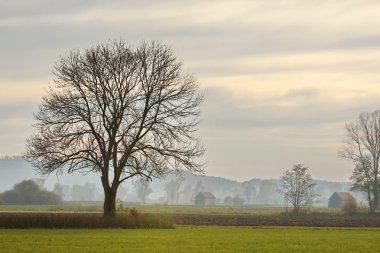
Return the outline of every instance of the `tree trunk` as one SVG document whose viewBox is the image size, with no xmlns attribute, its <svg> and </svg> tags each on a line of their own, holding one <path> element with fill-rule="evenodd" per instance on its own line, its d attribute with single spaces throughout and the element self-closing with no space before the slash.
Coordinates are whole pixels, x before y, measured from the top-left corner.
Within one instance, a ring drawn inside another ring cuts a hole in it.
<svg viewBox="0 0 380 253">
<path fill-rule="evenodd" d="M 104 206 L 104 217 L 115 217 L 116 215 L 116 192 L 114 192 L 110 190 L 111 191 L 105 191 Z"/>
<path fill-rule="evenodd" d="M 379 196 L 378 181 L 376 177 L 374 184 L 373 191 L 373 209 L 377 209 L 379 206 Z"/>
<path fill-rule="evenodd" d="M 111 218 L 116 216 L 116 191 L 115 191 L 111 189 L 109 190 L 104 190 L 104 211 L 103 215 L 108 218 L 111 217 Z"/>
<path fill-rule="evenodd" d="M 104 192 L 103 217 L 108 218 L 112 218 L 116 216 L 116 196 L 117 192 L 118 184 L 115 183 L 111 185 L 109 183 L 108 174 L 104 174 L 101 176 L 101 180 Z M 108 171 L 108 168 L 106 168 L 105 171 Z"/>
<path fill-rule="evenodd" d="M 371 189 L 369 185 L 367 188 L 367 195 L 369 207 L 369 211 L 370 213 L 374 213 L 375 211 L 373 207 L 373 203 L 371 195 Z"/>
<path fill-rule="evenodd" d="M 296 205 L 294 205 L 294 208 L 293 213 L 295 214 L 299 214 L 300 212 L 300 206 Z"/>
</svg>

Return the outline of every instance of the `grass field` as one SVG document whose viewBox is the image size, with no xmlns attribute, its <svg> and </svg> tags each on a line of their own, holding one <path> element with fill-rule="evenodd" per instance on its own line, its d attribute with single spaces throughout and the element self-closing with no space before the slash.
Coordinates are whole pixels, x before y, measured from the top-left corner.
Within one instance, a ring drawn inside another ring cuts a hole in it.
<svg viewBox="0 0 380 253">
<path fill-rule="evenodd" d="M 332 252 L 336 253 L 363 252 L 369 253 L 374 252 L 379 252 L 380 229 L 354 228 L 321 228 L 299 227 L 226 227 L 204 226 L 180 226 L 174 229 L 91 229 L 27 229 L 23 230 L 9 229 L 0 229 L 0 252 L 16 252 L 303 252 Z"/>
</svg>

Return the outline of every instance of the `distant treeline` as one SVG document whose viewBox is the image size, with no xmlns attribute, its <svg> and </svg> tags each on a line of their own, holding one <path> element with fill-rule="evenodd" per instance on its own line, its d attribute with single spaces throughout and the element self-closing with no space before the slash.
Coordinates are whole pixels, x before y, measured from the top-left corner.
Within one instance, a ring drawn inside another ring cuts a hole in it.
<svg viewBox="0 0 380 253">
<path fill-rule="evenodd" d="M 137 180 L 131 181 L 127 181 L 120 186 L 117 198 L 124 201 L 133 202 L 171 204 L 192 204 L 195 195 L 201 191 L 208 191 L 213 193 L 217 199 L 217 203 L 230 205 L 249 204 L 284 204 L 283 198 L 278 192 L 279 180 L 275 179 L 261 179 L 255 178 L 244 182 L 240 182 L 221 177 L 201 175 L 196 175 L 183 171 L 181 178 L 171 174 L 164 180 L 155 180 L 146 184 L 142 184 Z M 101 201 L 103 198 L 103 191 L 99 178 L 95 174 L 78 175 L 68 177 L 62 175 L 59 179 L 59 184 L 56 177 L 52 176 L 41 180 L 38 184 L 41 189 L 46 190 L 46 188 L 53 191 L 64 200 L 85 201 Z M 0 159 L 0 167 L 3 176 L 0 179 L 0 192 L 7 190 L 12 188 L 14 184 L 26 179 L 35 178 L 36 174 L 32 166 L 19 156 L 7 156 L 7 158 Z M 316 191 L 319 195 L 315 202 L 322 204 L 326 204 L 330 196 L 337 191 L 347 191 L 350 187 L 350 182 L 332 182 L 321 180 L 316 180 Z M 361 202 L 360 197 L 354 196 Z"/>
<path fill-rule="evenodd" d="M 0 204 L 23 204 L 21 205 L 28 204 L 58 204 L 62 202 L 62 198 L 58 195 L 53 192 L 48 191 L 41 189 L 37 183 L 31 180 L 25 180 L 19 183 L 14 186 L 12 190 L 6 191 L 0 194 Z"/>
</svg>

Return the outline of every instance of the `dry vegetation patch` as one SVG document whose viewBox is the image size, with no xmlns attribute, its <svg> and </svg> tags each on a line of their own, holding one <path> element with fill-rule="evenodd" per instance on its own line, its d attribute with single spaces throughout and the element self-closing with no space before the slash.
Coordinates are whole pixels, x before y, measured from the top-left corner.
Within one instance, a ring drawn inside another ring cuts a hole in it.
<svg viewBox="0 0 380 253">
<path fill-rule="evenodd" d="M 39 213 L 25 212 L 6 212 L 0 213 L 0 228 L 172 228 L 173 226 L 168 217 L 162 217 L 146 214 L 139 213 L 135 210 L 130 212 L 117 215 L 115 218 L 104 218 L 101 213 L 69 213 L 43 212 Z"/>
</svg>

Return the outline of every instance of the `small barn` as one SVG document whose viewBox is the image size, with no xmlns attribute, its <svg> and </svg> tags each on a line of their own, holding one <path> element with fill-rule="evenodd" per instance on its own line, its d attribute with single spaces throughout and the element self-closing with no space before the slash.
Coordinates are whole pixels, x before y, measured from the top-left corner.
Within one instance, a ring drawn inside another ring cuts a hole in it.
<svg viewBox="0 0 380 253">
<path fill-rule="evenodd" d="M 200 192 L 195 196 L 194 201 L 195 205 L 215 205 L 215 203 L 216 197 L 210 192 Z"/>
<path fill-rule="evenodd" d="M 348 192 L 334 192 L 334 193 L 329 199 L 328 208 L 342 208 L 348 201 L 355 200 L 353 196 Z"/>
</svg>

